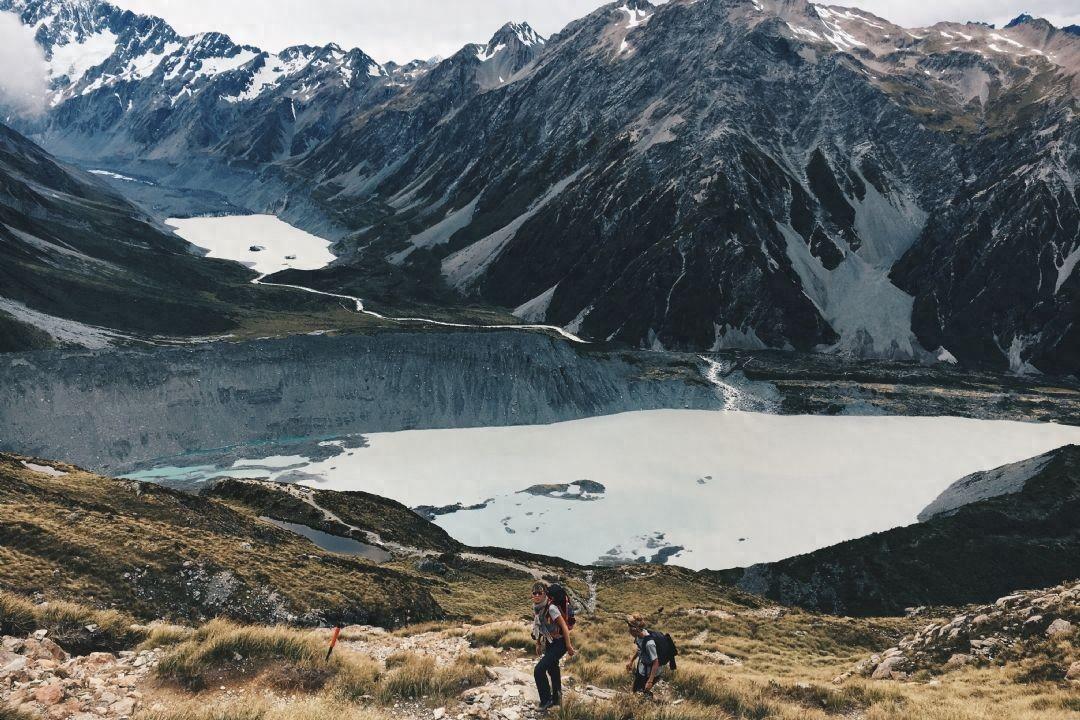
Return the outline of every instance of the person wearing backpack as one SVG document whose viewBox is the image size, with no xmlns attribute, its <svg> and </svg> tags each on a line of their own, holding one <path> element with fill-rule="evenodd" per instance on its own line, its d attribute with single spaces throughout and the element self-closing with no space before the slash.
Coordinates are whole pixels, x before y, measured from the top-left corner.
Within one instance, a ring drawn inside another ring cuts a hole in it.
<svg viewBox="0 0 1080 720">
<path fill-rule="evenodd" d="M 537 581 L 533 586 L 532 597 L 534 616 L 533 636 L 536 640 L 536 651 L 540 658 L 534 669 L 534 677 L 539 696 L 541 710 L 546 710 L 561 703 L 561 672 L 559 663 L 564 655 L 574 656 L 576 652 L 571 639 L 571 630 L 574 624 L 574 613 L 565 589 L 556 584 L 549 586 Z"/>
<path fill-rule="evenodd" d="M 674 642 L 669 635 L 647 629 L 645 619 L 640 615 L 634 614 L 626 617 L 628 629 L 635 642 L 635 650 L 627 664 L 627 670 L 634 675 L 632 692 L 650 695 L 653 687 L 659 678 L 662 665 L 668 665 L 673 671 L 676 667 L 675 657 L 677 653 Z"/>
</svg>

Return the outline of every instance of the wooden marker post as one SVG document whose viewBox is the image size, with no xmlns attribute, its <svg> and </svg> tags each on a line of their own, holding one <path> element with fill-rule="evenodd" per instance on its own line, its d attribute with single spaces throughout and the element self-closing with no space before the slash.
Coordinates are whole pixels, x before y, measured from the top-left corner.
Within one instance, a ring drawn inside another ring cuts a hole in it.
<svg viewBox="0 0 1080 720">
<path fill-rule="evenodd" d="M 325 660 L 329 661 L 332 653 L 338 641 L 341 630 L 341 627 L 335 627 L 332 636 Z"/>
</svg>

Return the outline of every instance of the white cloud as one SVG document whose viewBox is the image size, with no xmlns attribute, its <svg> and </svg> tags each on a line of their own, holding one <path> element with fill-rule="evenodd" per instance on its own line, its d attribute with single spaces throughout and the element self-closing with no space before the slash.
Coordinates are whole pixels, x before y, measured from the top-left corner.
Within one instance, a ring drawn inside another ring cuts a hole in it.
<svg viewBox="0 0 1080 720">
<path fill-rule="evenodd" d="M 184 34 L 217 29 L 231 35 L 234 40 L 275 51 L 291 44 L 336 42 L 347 47 L 359 47 L 379 61 L 393 60 L 404 61 L 436 55 L 448 56 L 469 42 L 485 42 L 504 22 L 526 20 L 545 36 L 561 30 L 567 23 L 596 9 L 604 0 L 231 0 L 113 0 L 116 4 L 140 12 L 163 16 Z M 837 0 L 820 0 L 826 4 L 855 5 L 907 27 L 918 27 L 946 20 L 960 21 L 979 20 L 1001 24 L 1023 12 L 1045 17 L 1060 25 L 1080 22 L 1076 0 Z"/>
<path fill-rule="evenodd" d="M 0 12 L 0 106 L 17 114 L 34 115 L 44 110 L 47 88 L 45 59 L 30 30 L 22 25 L 18 17 L 10 13 Z"/>
</svg>

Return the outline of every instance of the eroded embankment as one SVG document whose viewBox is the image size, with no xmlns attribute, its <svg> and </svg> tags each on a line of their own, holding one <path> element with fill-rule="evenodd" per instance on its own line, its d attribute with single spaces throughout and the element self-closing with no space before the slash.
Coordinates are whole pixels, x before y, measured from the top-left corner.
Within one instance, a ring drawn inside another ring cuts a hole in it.
<svg viewBox="0 0 1080 720">
<path fill-rule="evenodd" d="M 332 337 L 301 337 L 245 343 L 216 343 L 191 347 L 85 352 L 42 352 L 0 356 L 0 446 L 7 450 L 68 461 L 102 472 L 124 471 L 143 461 L 243 443 L 419 428 L 468 427 L 547 423 L 631 410 L 670 408 L 719 408 L 723 403 L 693 363 L 650 359 L 647 366 L 628 353 L 585 352 L 545 335 L 503 332 L 424 332 Z"/>
</svg>

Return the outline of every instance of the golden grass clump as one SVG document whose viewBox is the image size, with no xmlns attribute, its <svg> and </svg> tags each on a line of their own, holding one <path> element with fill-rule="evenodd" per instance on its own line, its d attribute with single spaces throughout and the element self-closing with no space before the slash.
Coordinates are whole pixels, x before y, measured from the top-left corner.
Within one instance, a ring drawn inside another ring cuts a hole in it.
<svg viewBox="0 0 1080 720">
<path fill-rule="evenodd" d="M 411 653 L 401 653 L 396 656 L 393 665 L 388 664 L 388 670 L 378 683 L 377 696 L 384 702 L 399 699 L 417 699 L 421 698 L 444 699 L 458 695 L 465 690 L 483 683 L 487 677 L 483 660 L 472 653 L 460 655 L 448 665 L 438 665 L 432 657 Z"/>
<path fill-rule="evenodd" d="M 176 645 L 190 638 L 195 632 L 192 628 L 166 623 L 152 623 L 148 628 L 146 638 L 138 647 L 139 650 L 148 650 Z"/>
<path fill-rule="evenodd" d="M 289 702 L 284 704 L 249 698 L 220 701 L 209 705 L 200 699 L 177 703 L 164 711 L 145 711 L 136 715 L 136 720 L 384 720 L 387 716 L 374 708 L 344 705 L 332 698 L 324 697 Z"/>
<path fill-rule="evenodd" d="M 532 650 L 535 646 L 535 642 L 526 626 L 518 622 L 507 621 L 483 625 L 470 630 L 465 637 L 473 647 L 488 647 L 506 649 Z"/>
<path fill-rule="evenodd" d="M 51 638 L 70 652 L 80 653 L 96 650 L 115 650 L 127 648 L 145 639 L 145 631 L 135 624 L 134 618 L 114 610 L 101 610 L 74 603 L 59 601 L 35 604 L 21 596 L 0 590 L 0 633 L 17 636 L 24 636 L 40 629 L 47 629 Z"/>
<path fill-rule="evenodd" d="M 240 626 L 224 620 L 213 620 L 197 630 L 161 661 L 157 673 L 162 677 L 194 689 L 201 687 L 206 675 L 236 662 L 246 662 L 250 671 L 275 662 L 277 668 L 322 675 L 326 674 L 325 648 L 319 639 L 311 634 L 281 627 Z M 339 661 L 332 657 L 331 662 L 336 666 Z"/>
</svg>

